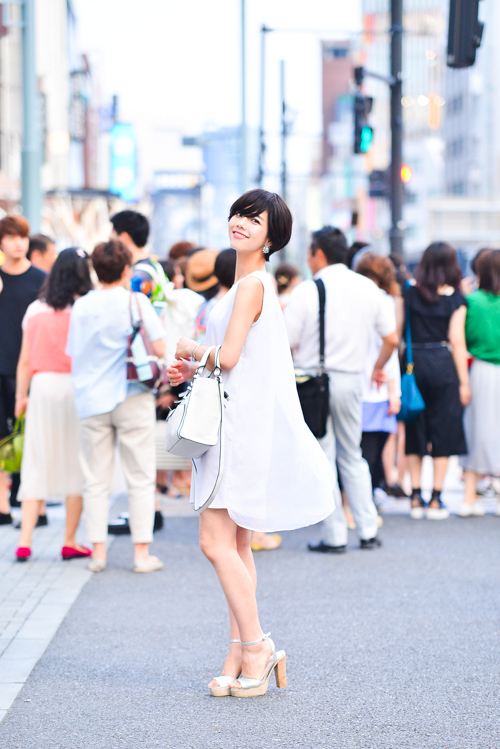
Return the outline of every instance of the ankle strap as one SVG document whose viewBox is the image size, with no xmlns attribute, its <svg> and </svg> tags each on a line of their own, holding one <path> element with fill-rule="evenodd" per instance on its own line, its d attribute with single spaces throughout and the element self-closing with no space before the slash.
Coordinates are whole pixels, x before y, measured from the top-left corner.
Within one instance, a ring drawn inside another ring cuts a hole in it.
<svg viewBox="0 0 500 749">
<path fill-rule="evenodd" d="M 230 639 L 230 643 L 240 643 L 241 645 L 241 640 L 237 639 Z"/>
<path fill-rule="evenodd" d="M 270 633 L 264 634 L 259 638 L 253 641 L 247 642 L 241 642 L 242 645 L 247 646 L 260 643 L 261 642 L 270 637 L 271 633 L 269 632 Z"/>
</svg>

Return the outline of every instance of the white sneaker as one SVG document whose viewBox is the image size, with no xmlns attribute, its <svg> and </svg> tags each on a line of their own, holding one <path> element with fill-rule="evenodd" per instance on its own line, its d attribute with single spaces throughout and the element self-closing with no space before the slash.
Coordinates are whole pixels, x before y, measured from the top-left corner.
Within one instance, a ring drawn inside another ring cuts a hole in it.
<svg viewBox="0 0 500 749">
<path fill-rule="evenodd" d="M 133 571 L 137 573 L 148 573 L 161 570 L 164 566 L 162 562 L 158 558 L 154 556 L 150 556 L 147 560 L 135 560 L 134 563 Z"/>
<path fill-rule="evenodd" d="M 422 520 L 424 517 L 424 508 L 425 507 L 421 506 L 410 507 L 410 517 L 415 520 Z"/>
<path fill-rule="evenodd" d="M 485 511 L 478 503 L 474 503 L 473 505 L 463 502 L 457 511 L 457 515 L 464 518 L 469 517 L 481 517 L 485 515 Z"/>
<path fill-rule="evenodd" d="M 440 499 L 438 500 L 440 507 L 432 507 L 428 506 L 426 509 L 426 518 L 429 520 L 443 520 L 449 518 L 449 512 L 448 510 Z"/>
</svg>

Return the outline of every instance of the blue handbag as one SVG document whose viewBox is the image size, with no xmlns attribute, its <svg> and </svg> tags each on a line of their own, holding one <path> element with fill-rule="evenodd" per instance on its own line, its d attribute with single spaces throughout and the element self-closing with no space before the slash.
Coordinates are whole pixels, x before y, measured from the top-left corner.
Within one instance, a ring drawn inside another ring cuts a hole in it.
<svg viewBox="0 0 500 749">
<path fill-rule="evenodd" d="M 411 334 L 410 317 L 410 310 L 407 305 L 406 310 L 406 355 L 407 361 L 406 372 L 402 375 L 401 382 L 401 408 L 397 417 L 399 421 L 410 422 L 417 418 L 421 412 L 425 409 L 425 403 L 416 382 L 414 371 L 413 355 Z"/>
</svg>

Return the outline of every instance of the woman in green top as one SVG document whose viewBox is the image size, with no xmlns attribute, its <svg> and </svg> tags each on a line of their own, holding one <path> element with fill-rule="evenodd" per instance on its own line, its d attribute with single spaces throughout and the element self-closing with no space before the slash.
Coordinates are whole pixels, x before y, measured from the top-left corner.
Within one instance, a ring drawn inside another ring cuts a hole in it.
<svg viewBox="0 0 500 749">
<path fill-rule="evenodd" d="M 470 381 L 471 401 L 464 415 L 464 422 L 468 451 L 461 461 L 464 468 L 465 494 L 464 502 L 457 513 L 463 517 L 484 515 L 484 511 L 476 502 L 476 486 L 478 478 L 482 475 L 500 475 L 500 250 L 487 250 L 481 254 L 478 263 L 479 289 L 468 297 L 468 306 L 466 320 L 466 341 L 468 350 L 473 358 Z M 495 514 L 500 515 L 500 503 Z"/>
</svg>

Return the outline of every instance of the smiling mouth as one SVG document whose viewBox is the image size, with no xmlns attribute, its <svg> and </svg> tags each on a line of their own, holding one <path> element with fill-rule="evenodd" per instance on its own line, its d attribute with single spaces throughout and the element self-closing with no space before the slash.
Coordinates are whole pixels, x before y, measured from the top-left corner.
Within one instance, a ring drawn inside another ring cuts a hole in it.
<svg viewBox="0 0 500 749">
<path fill-rule="evenodd" d="M 248 238 L 247 235 L 244 234 L 236 230 L 233 230 L 233 234 L 235 237 L 242 238 Z"/>
</svg>

